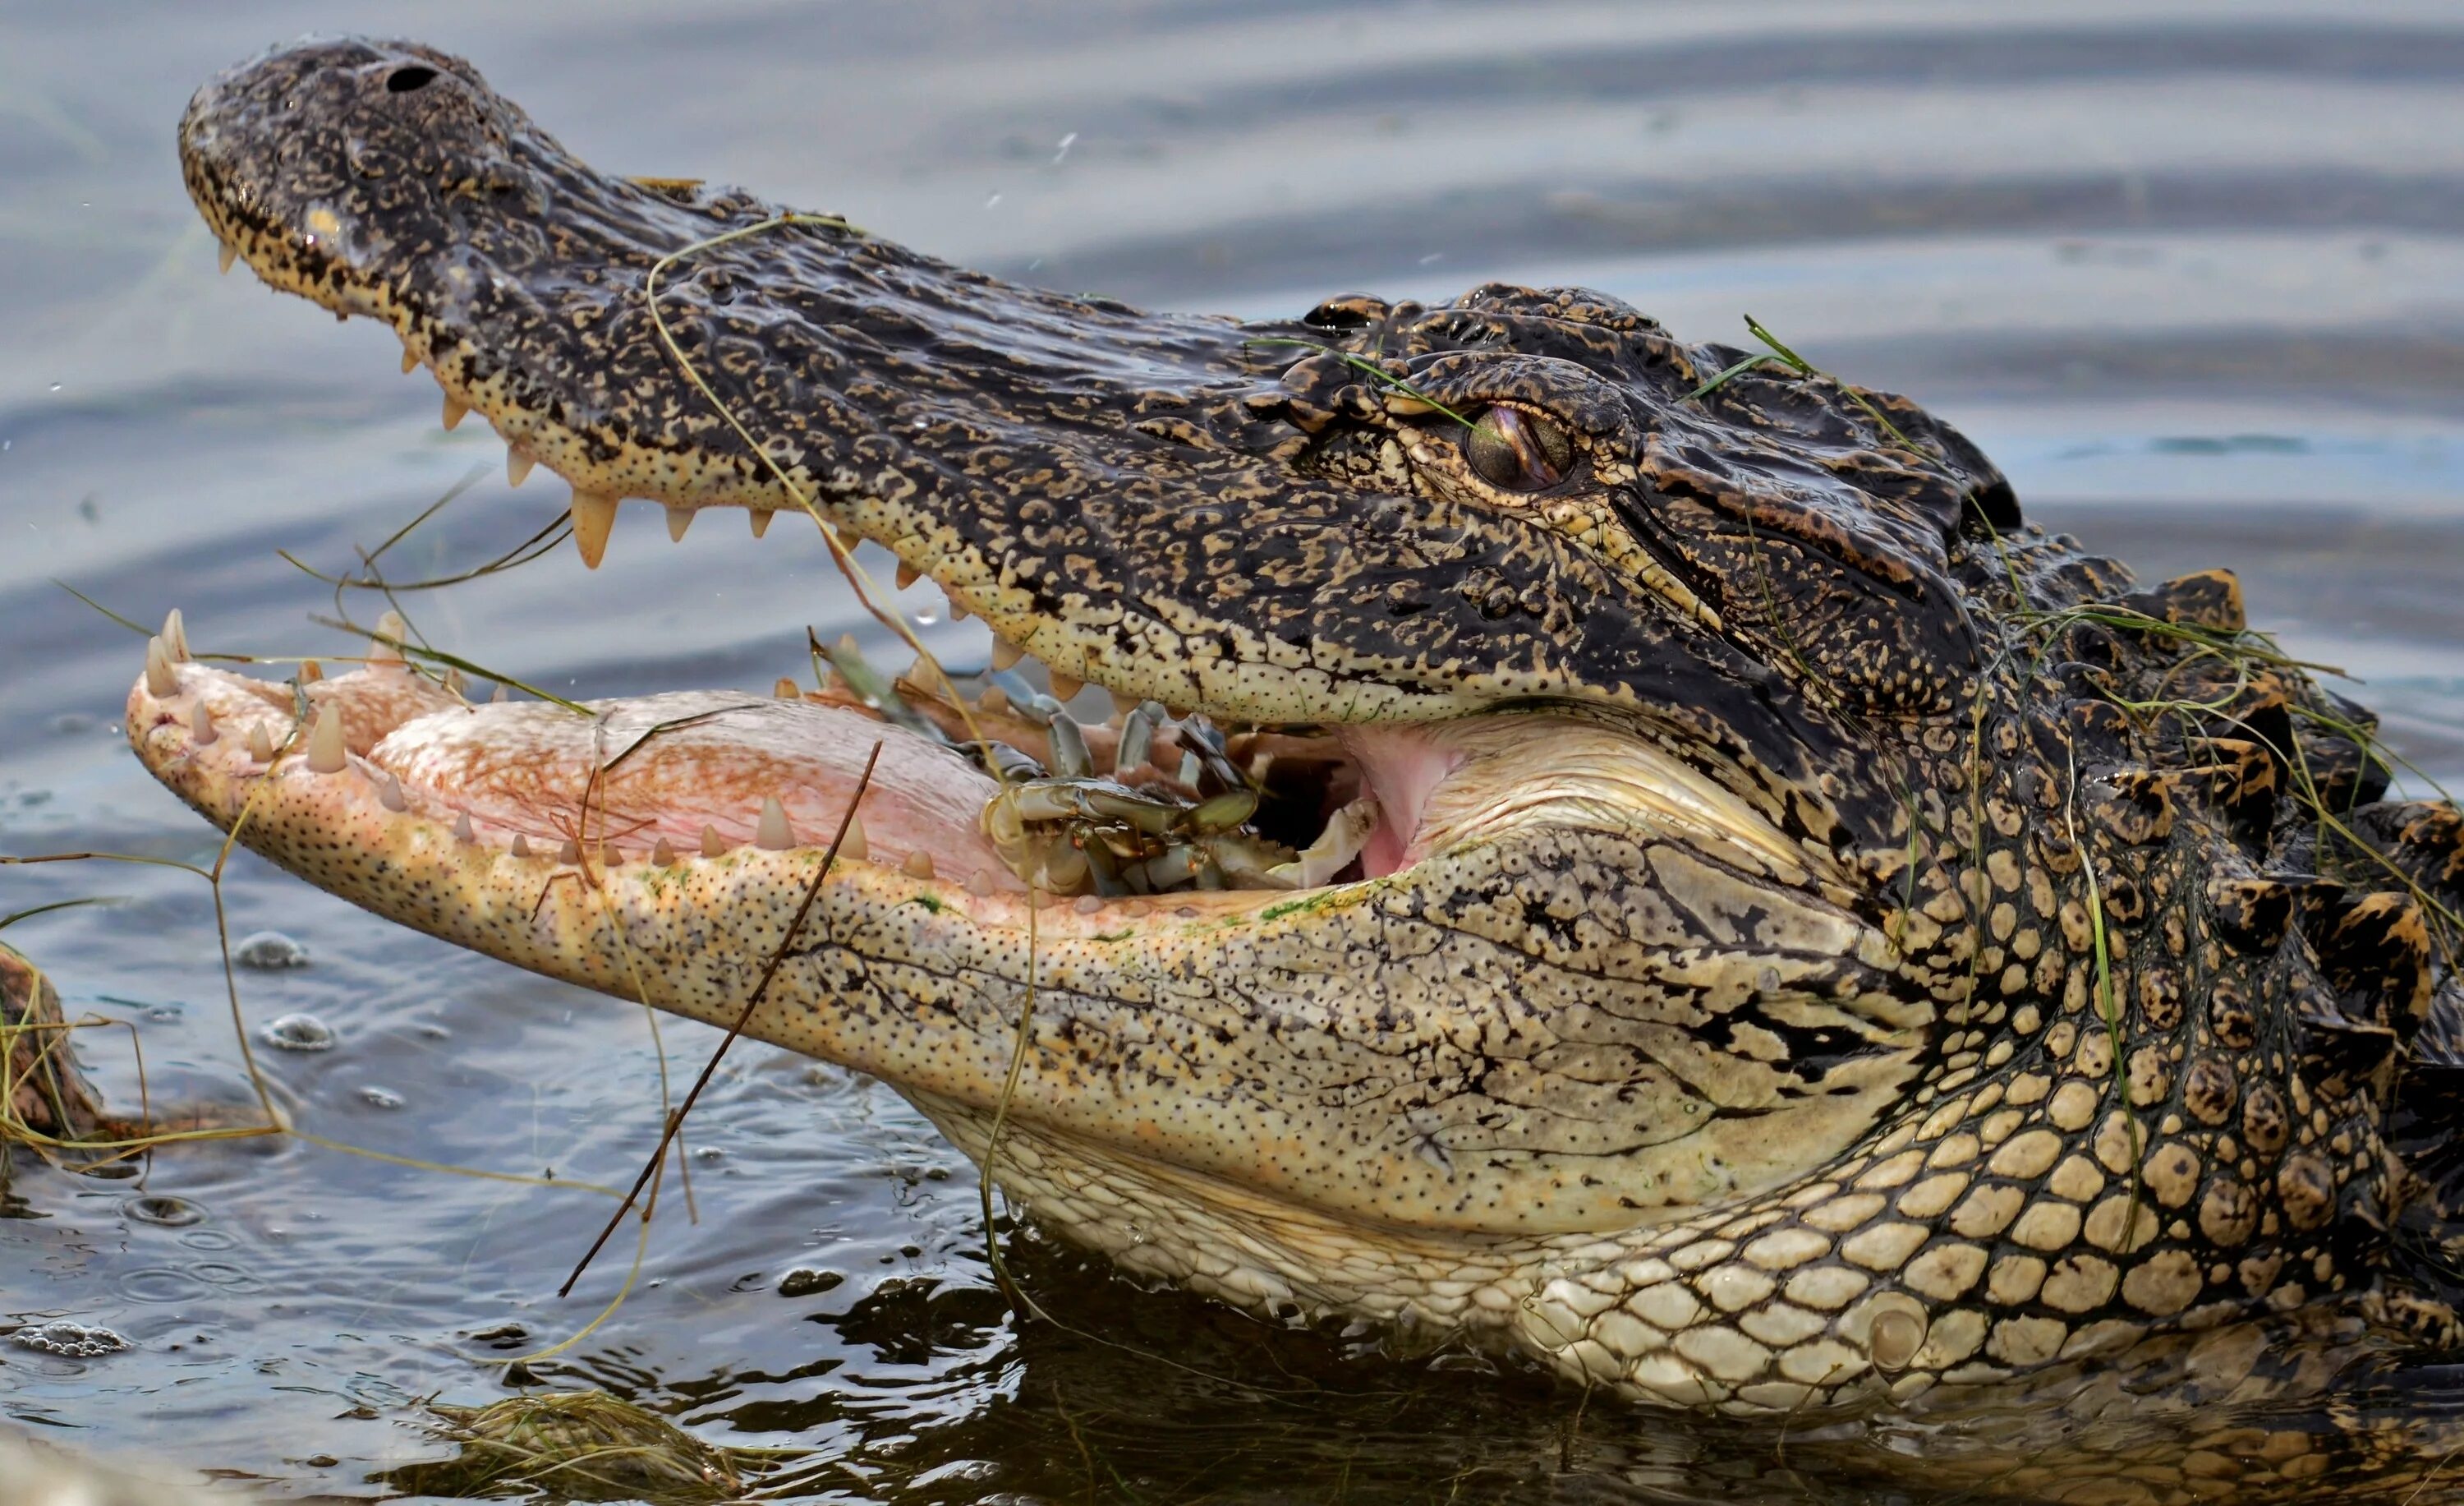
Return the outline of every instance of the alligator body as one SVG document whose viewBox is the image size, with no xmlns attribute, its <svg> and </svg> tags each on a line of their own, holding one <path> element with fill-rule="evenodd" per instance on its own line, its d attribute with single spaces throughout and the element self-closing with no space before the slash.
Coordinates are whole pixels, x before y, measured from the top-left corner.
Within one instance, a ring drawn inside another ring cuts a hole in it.
<svg viewBox="0 0 2464 1506">
<path fill-rule="evenodd" d="M 2453 807 L 2392 801 L 2369 720 L 2253 634 L 2222 571 L 2154 587 L 2034 524 L 1976 448 L 1909 402 L 1669 333 L 1602 294 L 1485 285 L 1441 308 L 1343 297 L 1281 324 L 1160 315 L 1009 285 L 730 190 L 603 177 L 576 162 L 459 59 L 405 43 L 303 43 L 240 66 L 199 92 L 180 128 L 186 180 L 213 232 L 268 284 L 389 325 L 448 395 L 574 488 L 573 530 L 595 565 L 621 498 L 663 504 L 672 532 L 717 507 L 874 540 L 1048 670 L 1060 700 L 1086 683 L 1141 709 L 1084 729 L 1030 695 L 967 696 L 919 667 L 894 720 L 852 692 L 473 706 L 381 642 L 364 667 L 293 687 L 205 668 L 168 632 L 129 698 L 130 741 L 166 786 L 275 862 L 374 911 L 532 969 L 725 1025 L 785 948 L 748 1033 L 886 1078 L 1051 1229 L 1148 1274 L 1269 1315 L 1351 1314 L 1521 1349 L 1582 1383 L 1644 1402 L 1771 1414 L 1943 1402 L 1992 1385 L 2072 1399 L 2097 1384 L 2211 1401 L 2315 1391 L 2384 1349 L 2452 1344 L 2437 1114 L 2464 1005 L 2453 955 L 2464 851 Z M 2329 1432 L 2227 1471 L 2247 1487 L 2400 1447 Z M 876 743 L 860 832 L 795 927 L 825 844 Z"/>
</svg>

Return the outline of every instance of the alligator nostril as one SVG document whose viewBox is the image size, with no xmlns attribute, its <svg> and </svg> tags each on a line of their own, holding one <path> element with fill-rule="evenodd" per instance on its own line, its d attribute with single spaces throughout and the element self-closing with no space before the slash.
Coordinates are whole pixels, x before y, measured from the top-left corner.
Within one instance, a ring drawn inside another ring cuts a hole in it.
<svg viewBox="0 0 2464 1506">
<path fill-rule="evenodd" d="M 437 77 L 437 69 L 424 65 L 408 65 L 395 69 L 386 78 L 385 87 L 388 93 L 399 94 L 412 92 L 423 88 Z"/>
</svg>

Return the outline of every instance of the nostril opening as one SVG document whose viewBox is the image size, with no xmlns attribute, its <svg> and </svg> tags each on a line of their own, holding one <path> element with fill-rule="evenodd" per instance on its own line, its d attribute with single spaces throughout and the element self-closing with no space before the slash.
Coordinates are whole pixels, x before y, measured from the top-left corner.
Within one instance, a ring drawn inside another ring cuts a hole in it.
<svg viewBox="0 0 2464 1506">
<path fill-rule="evenodd" d="M 386 78 L 385 87 L 388 93 L 399 94 L 412 92 L 423 88 L 438 76 L 434 68 L 424 65 L 407 65 L 393 71 Z"/>
</svg>

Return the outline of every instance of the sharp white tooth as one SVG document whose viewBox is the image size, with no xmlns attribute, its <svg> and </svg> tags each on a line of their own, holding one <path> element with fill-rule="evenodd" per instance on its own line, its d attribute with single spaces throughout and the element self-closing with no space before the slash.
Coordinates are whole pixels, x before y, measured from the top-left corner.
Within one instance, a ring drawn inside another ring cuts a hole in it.
<svg viewBox="0 0 2464 1506">
<path fill-rule="evenodd" d="M 169 697 L 179 692 L 179 681 L 163 640 L 160 636 L 150 636 L 145 653 L 144 673 L 148 693 L 158 698 Z"/>
<path fill-rule="evenodd" d="M 468 406 L 449 392 L 444 395 L 442 406 L 443 428 L 450 432 L 455 429 L 468 412 Z"/>
<path fill-rule="evenodd" d="M 247 750 L 252 761 L 260 764 L 270 764 L 275 756 L 269 734 L 261 722 L 251 724 L 247 738 Z"/>
<path fill-rule="evenodd" d="M 333 774 L 342 771 L 346 764 L 347 743 L 341 707 L 329 701 L 318 708 L 311 725 L 306 761 L 311 773 Z"/>
<path fill-rule="evenodd" d="M 408 630 L 407 622 L 398 611 L 389 609 L 380 617 L 371 640 L 368 655 L 371 665 L 405 663 L 404 653 L 396 645 L 408 640 Z"/>
<path fill-rule="evenodd" d="M 466 687 L 467 683 L 459 667 L 449 667 L 444 680 L 445 688 L 456 697 L 467 700 Z"/>
<path fill-rule="evenodd" d="M 689 507 L 671 505 L 666 508 L 667 526 L 671 542 L 681 542 L 694 518 L 695 509 Z"/>
<path fill-rule="evenodd" d="M 994 882 L 990 870 L 979 869 L 970 875 L 965 886 L 969 893 L 978 897 L 987 897 L 993 892 Z"/>
<path fill-rule="evenodd" d="M 408 374 L 418 368 L 419 357 L 406 345 L 401 358 L 401 370 L 403 374 Z"/>
<path fill-rule="evenodd" d="M 476 839 L 473 824 L 468 810 L 457 812 L 453 832 L 457 841 L 463 843 L 472 843 Z"/>
<path fill-rule="evenodd" d="M 303 660 L 299 668 L 297 677 L 302 686 L 321 681 L 323 675 L 320 663 L 314 659 Z"/>
<path fill-rule="evenodd" d="M 1049 675 L 1051 692 L 1055 698 L 1065 704 L 1076 698 L 1084 688 L 1084 681 L 1053 670 Z"/>
<path fill-rule="evenodd" d="M 864 859 L 869 855 L 866 834 L 860 816 L 851 816 L 845 835 L 840 844 L 839 855 L 846 858 Z"/>
<path fill-rule="evenodd" d="M 500 704 L 509 701 L 509 693 L 505 682 L 500 681 L 495 684 L 490 698 L 491 704 Z"/>
<path fill-rule="evenodd" d="M 661 837 L 654 842 L 651 856 L 652 863 L 661 867 L 672 866 L 676 860 L 672 847 L 665 837 Z"/>
<path fill-rule="evenodd" d="M 1018 664 L 1023 656 L 1023 651 L 1018 646 L 1003 638 L 996 636 L 993 642 L 991 653 L 992 667 L 998 671 L 1008 670 Z"/>
<path fill-rule="evenodd" d="M 177 608 L 168 610 L 160 635 L 169 658 L 174 663 L 189 662 L 192 656 L 185 631 L 184 616 Z"/>
<path fill-rule="evenodd" d="M 1123 695 L 1117 691 L 1107 691 L 1116 718 L 1125 718 L 1133 711 L 1139 703 L 1138 698 Z"/>
<path fill-rule="evenodd" d="M 612 843 L 604 843 L 600 849 L 599 859 L 601 866 L 605 869 L 613 869 L 623 866 L 626 860 L 624 852 Z"/>
<path fill-rule="evenodd" d="M 968 620 L 972 614 L 968 609 L 955 597 L 948 597 L 947 601 L 949 620 L 955 623 Z"/>
<path fill-rule="evenodd" d="M 517 858 L 526 858 L 530 856 L 530 848 L 525 835 L 517 832 L 510 845 L 510 854 Z"/>
<path fill-rule="evenodd" d="M 561 844 L 557 856 L 558 863 L 570 866 L 579 864 L 581 860 L 581 850 L 577 839 L 566 837 Z"/>
<path fill-rule="evenodd" d="M 897 589 L 904 590 L 913 586 L 920 577 L 920 572 L 913 566 L 902 561 L 896 567 L 895 582 Z"/>
<path fill-rule="evenodd" d="M 988 714 L 1001 715 L 1010 711 L 1010 700 L 999 685 L 987 687 L 979 700 L 979 707 Z"/>
<path fill-rule="evenodd" d="M 715 858 L 724 855 L 730 850 L 714 826 L 705 823 L 701 832 L 701 851 L 704 857 Z"/>
<path fill-rule="evenodd" d="M 616 516 L 618 498 L 608 494 L 583 491 L 576 487 L 570 502 L 570 514 L 576 542 L 586 567 L 596 570 L 604 559 L 608 538 Z"/>
<path fill-rule="evenodd" d="M 774 698 L 784 700 L 797 699 L 801 698 L 801 692 L 796 682 L 789 677 L 780 676 L 774 686 Z"/>
<path fill-rule="evenodd" d="M 218 269 L 221 274 L 228 275 L 237 258 L 237 247 L 232 243 L 225 241 L 220 243 L 218 250 Z"/>
<path fill-rule="evenodd" d="M 377 784 L 378 799 L 387 810 L 402 812 L 407 810 L 407 798 L 396 776 L 389 772 Z"/>
<path fill-rule="evenodd" d="M 518 448 L 509 446 L 506 460 L 506 473 L 509 487 L 518 488 L 531 473 L 536 463 L 534 457 Z"/>
<path fill-rule="evenodd" d="M 218 737 L 209 710 L 201 698 L 193 705 L 189 720 L 190 741 L 193 745 L 201 746 L 212 744 Z"/>
<path fill-rule="evenodd" d="M 764 801 L 757 827 L 756 845 L 769 851 L 787 851 L 796 847 L 796 838 L 783 808 L 777 796 L 767 796 Z"/>
<path fill-rule="evenodd" d="M 1104 901 L 1099 896 L 1089 894 L 1078 897 L 1073 907 L 1077 913 L 1084 915 L 1095 913 L 1103 908 Z"/>
<path fill-rule="evenodd" d="M 930 853 L 919 850 L 910 853 L 901 865 L 901 872 L 911 877 L 925 880 L 935 878 L 935 863 Z"/>
<path fill-rule="evenodd" d="M 771 510 L 755 509 L 748 512 L 752 536 L 758 540 L 764 536 L 775 515 Z"/>
</svg>

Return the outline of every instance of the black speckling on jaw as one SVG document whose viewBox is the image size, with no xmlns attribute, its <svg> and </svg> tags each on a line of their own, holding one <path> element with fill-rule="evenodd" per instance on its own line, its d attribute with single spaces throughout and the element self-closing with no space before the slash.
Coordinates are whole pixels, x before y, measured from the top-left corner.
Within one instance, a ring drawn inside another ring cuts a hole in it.
<svg viewBox="0 0 2464 1506">
<path fill-rule="evenodd" d="M 1830 383 L 1743 375 L 1700 402 L 1685 396 L 1734 353 L 1683 345 L 1615 299 L 1580 291 L 1482 287 L 1443 309 L 1338 300 L 1303 321 L 1257 325 L 1164 314 L 1001 283 L 847 229 L 810 223 L 778 227 L 691 257 L 662 281 L 662 306 L 683 351 L 789 476 L 845 522 L 891 546 L 1057 670 L 1120 691 L 1256 719 L 1317 722 L 1444 717 L 1509 700 L 1560 698 L 1645 711 L 1791 779 L 1844 762 L 1843 715 L 1941 711 L 1975 666 L 1974 635 L 1947 566 L 1965 496 L 2008 493 L 1966 441 L 1902 403 L 1897 426 L 1934 454 L 1911 453 Z M 409 44 L 348 40 L 295 45 L 236 68 L 197 93 L 180 130 L 187 182 L 211 225 L 273 284 L 391 322 L 452 392 L 537 459 L 586 491 L 690 505 L 787 506 L 773 475 L 684 378 L 652 329 L 643 286 L 660 257 L 780 212 L 740 191 L 634 183 L 581 165 L 459 58 Z M 1502 492 L 1463 465 L 1462 429 L 1447 412 L 1387 400 L 1408 388 L 1464 416 L 1499 402 L 1549 417 L 1571 436 L 1576 463 L 1543 493 Z"/>
</svg>

